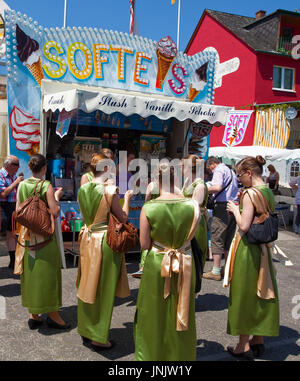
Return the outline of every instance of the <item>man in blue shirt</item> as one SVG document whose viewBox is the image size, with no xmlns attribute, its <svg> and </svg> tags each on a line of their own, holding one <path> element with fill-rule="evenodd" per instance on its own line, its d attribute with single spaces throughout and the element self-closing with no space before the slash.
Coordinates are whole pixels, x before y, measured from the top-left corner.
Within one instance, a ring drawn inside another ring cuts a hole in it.
<svg viewBox="0 0 300 381">
<path fill-rule="evenodd" d="M 15 240 L 13 232 L 12 223 L 12 214 L 15 209 L 16 204 L 17 188 L 19 184 L 24 178 L 23 176 L 16 177 L 16 174 L 19 168 L 19 161 L 17 157 L 13 156 L 7 156 L 4 161 L 3 166 L 0 171 L 0 206 L 5 214 L 7 223 L 6 228 L 6 242 L 10 257 L 10 262 L 8 267 L 12 269 L 14 268 L 15 254 Z"/>
<path fill-rule="evenodd" d="M 234 172 L 217 158 L 212 156 L 207 159 L 206 163 L 206 167 L 213 175 L 211 184 L 208 188 L 208 194 L 215 194 L 215 207 L 213 211 L 211 230 L 211 243 L 213 259 L 214 262 L 212 271 L 203 274 L 203 278 L 220 281 L 222 279 L 221 272 L 221 261 L 223 253 L 226 259 L 235 231 L 236 225 L 234 216 L 229 214 L 226 209 L 228 200 L 238 202 L 238 181 Z"/>
</svg>

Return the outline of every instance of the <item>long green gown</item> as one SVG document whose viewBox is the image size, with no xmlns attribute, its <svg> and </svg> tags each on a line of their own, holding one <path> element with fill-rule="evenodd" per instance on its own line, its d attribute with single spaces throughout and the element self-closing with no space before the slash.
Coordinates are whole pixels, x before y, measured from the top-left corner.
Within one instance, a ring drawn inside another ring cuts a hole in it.
<svg viewBox="0 0 300 381">
<path fill-rule="evenodd" d="M 161 265 L 164 255 L 156 250 L 151 248 L 146 255 L 138 296 L 134 325 L 135 353 L 135 360 L 160 361 L 187 361 L 196 359 L 196 337 L 195 314 L 195 267 L 193 262 L 190 294 L 188 331 L 176 331 L 176 316 L 178 296 L 177 285 L 178 274 L 172 273 L 171 294 L 164 300 L 164 283 L 165 279 L 161 277 Z M 169 247 L 176 248 L 183 246 L 188 235 L 193 221 L 194 210 L 193 201 L 185 199 L 175 199 L 171 200 L 151 200 L 144 205 L 146 216 L 151 226 L 151 239 Z"/>
<path fill-rule="evenodd" d="M 231 281 L 229 301 L 228 314 L 227 333 L 233 335 L 279 336 L 279 305 L 277 285 L 273 269 L 272 258 L 269 250 L 269 260 L 270 272 L 276 298 L 266 300 L 257 296 L 257 284 L 260 266 L 261 252 L 258 245 L 248 243 L 247 236 L 243 235 L 236 253 L 233 271 L 233 276 Z M 267 200 L 271 210 L 274 211 L 274 197 L 272 192 L 266 185 L 256 187 L 263 193 Z"/>
<path fill-rule="evenodd" d="M 36 314 L 48 313 L 53 311 L 57 311 L 62 305 L 61 261 L 61 257 L 55 234 L 51 242 L 42 249 L 35 251 L 35 258 L 32 257 L 26 248 L 23 263 L 23 273 L 20 277 L 21 285 L 22 305 L 28 309 L 29 313 Z M 39 179 L 32 177 L 20 183 L 18 191 L 19 203 L 24 202 L 32 193 L 36 184 Z M 45 181 L 42 188 L 41 197 L 46 202 L 46 192 L 51 182 Z M 40 189 L 40 185 L 38 185 L 38 190 Z"/>
<path fill-rule="evenodd" d="M 86 303 L 78 298 L 78 333 L 82 336 L 100 343 L 106 343 L 108 338 L 118 279 L 121 266 L 122 256 L 112 251 L 106 242 L 106 232 L 102 242 L 102 258 L 101 269 L 95 303 L 91 304 Z M 104 185 L 90 182 L 80 187 L 78 194 L 78 199 L 81 212 L 85 224 L 89 225 L 93 223 L 99 204 L 104 193 Z"/>
<path fill-rule="evenodd" d="M 203 255 L 203 268 L 204 268 L 206 261 L 208 249 L 208 241 L 207 226 L 205 216 L 202 214 L 200 222 L 197 230 L 196 231 L 195 237 L 198 243 L 198 244 L 202 251 Z M 207 204 L 208 196 L 207 186 L 206 186 L 205 182 L 201 179 L 196 179 L 196 181 L 195 181 L 186 188 L 183 189 L 183 193 L 185 197 L 192 197 L 194 191 L 198 184 L 202 184 L 204 185 L 206 190 L 204 199 L 201 208 L 205 208 Z"/>
<path fill-rule="evenodd" d="M 151 200 L 153 200 L 160 196 L 159 191 L 159 190 L 156 182 L 152 182 L 153 186 L 151 196 Z M 141 253 L 141 258 L 139 266 L 141 268 L 145 267 L 144 266 L 145 259 L 148 252 L 147 250 L 143 250 Z"/>
</svg>

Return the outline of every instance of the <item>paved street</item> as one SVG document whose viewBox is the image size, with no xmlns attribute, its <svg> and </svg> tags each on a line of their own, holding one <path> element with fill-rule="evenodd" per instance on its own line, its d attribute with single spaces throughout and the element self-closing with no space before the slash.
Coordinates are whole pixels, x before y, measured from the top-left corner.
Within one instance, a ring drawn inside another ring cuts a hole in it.
<svg viewBox="0 0 300 381">
<path fill-rule="evenodd" d="M 71 322 L 73 328 L 68 332 L 62 332 L 48 329 L 45 323 L 38 331 L 29 331 L 27 324 L 28 314 L 26 309 L 21 306 L 20 283 L 18 277 L 12 275 L 7 268 L 9 258 L 6 254 L 5 243 L 2 239 L 0 243 L 0 295 L 4 296 L 6 307 L 6 319 L 0 320 L 0 360 L 72 360 L 76 361 L 85 360 L 133 360 L 134 356 L 133 329 L 133 322 L 138 291 L 140 281 L 129 276 L 137 270 L 139 258 L 137 255 L 127 256 L 127 262 L 131 291 L 131 296 L 126 299 L 116 299 L 115 308 L 113 313 L 110 338 L 117 343 L 116 347 L 106 353 L 98 354 L 91 351 L 82 345 L 80 337 L 77 333 L 76 308 L 76 293 L 75 282 L 77 271 L 73 266 L 73 257 L 67 257 L 68 268 L 62 271 L 63 287 L 63 306 L 61 310 L 61 314 L 65 320 Z M 285 259 L 280 255 L 275 255 L 274 259 L 277 275 L 280 299 L 281 320 L 280 337 L 270 338 L 265 339 L 266 351 L 263 360 L 295 361 L 300 359 L 300 252 L 299 247 L 300 237 L 291 232 L 280 231 L 277 243 L 294 265 L 285 267 Z M 235 344 L 237 338 L 226 335 L 228 290 L 222 287 L 222 282 L 203 280 L 202 290 L 196 301 L 197 337 L 197 357 L 199 361 L 208 361 L 213 360 L 228 361 L 233 359 L 226 353 L 226 346 Z M 206 271 L 212 267 L 212 262 L 207 262 Z"/>
</svg>

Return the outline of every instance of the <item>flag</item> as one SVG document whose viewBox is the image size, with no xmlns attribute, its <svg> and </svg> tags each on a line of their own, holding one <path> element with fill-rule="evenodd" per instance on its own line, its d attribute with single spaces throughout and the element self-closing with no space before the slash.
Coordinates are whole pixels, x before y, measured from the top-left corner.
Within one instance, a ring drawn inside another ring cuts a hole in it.
<svg viewBox="0 0 300 381">
<path fill-rule="evenodd" d="M 129 0 L 130 4 L 130 35 L 134 34 L 138 34 L 137 28 L 137 24 L 135 16 L 135 0 Z"/>
<path fill-rule="evenodd" d="M 171 5 L 174 5 L 176 0 L 171 0 Z"/>
</svg>

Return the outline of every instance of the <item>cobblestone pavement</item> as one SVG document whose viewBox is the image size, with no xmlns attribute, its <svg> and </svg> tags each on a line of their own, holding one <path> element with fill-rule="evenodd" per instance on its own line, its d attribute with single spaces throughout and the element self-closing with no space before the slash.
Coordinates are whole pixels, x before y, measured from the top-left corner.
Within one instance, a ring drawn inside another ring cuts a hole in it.
<svg viewBox="0 0 300 381">
<path fill-rule="evenodd" d="M 126 299 L 116 299 L 112 320 L 110 336 L 117 344 L 112 350 L 98 354 L 83 346 L 81 339 L 77 332 L 77 325 L 76 308 L 77 304 L 75 283 L 77 268 L 73 266 L 73 258 L 67 257 L 67 269 L 62 269 L 63 289 L 63 306 L 60 311 L 64 319 L 72 324 L 71 331 L 63 332 L 47 328 L 46 324 L 36 331 L 30 331 L 27 326 L 28 314 L 27 310 L 21 306 L 20 287 L 20 280 L 7 269 L 9 259 L 3 239 L 0 244 L 0 360 L 51 360 L 72 360 L 76 361 L 87 360 L 134 360 L 133 323 L 137 296 L 140 281 L 131 277 L 132 273 L 138 269 L 139 255 L 127 255 L 127 263 L 131 292 L 131 296 Z M 280 231 L 277 243 L 294 266 L 285 266 L 286 259 L 281 255 L 274 255 L 274 261 L 277 272 L 277 276 L 280 299 L 281 318 L 280 323 L 280 337 L 266 338 L 265 342 L 267 350 L 262 360 L 300 360 L 300 249 L 300 236 L 288 231 Z M 203 280 L 202 289 L 196 300 L 197 340 L 197 358 L 200 362 L 213 360 L 224 361 L 233 360 L 226 352 L 227 345 L 235 345 L 237 338 L 226 334 L 227 316 L 228 290 L 222 287 L 222 282 Z M 207 262 L 206 272 L 212 267 L 212 262 Z M 6 309 L 6 315 L 1 317 L 4 313 L 4 302 Z"/>
</svg>

